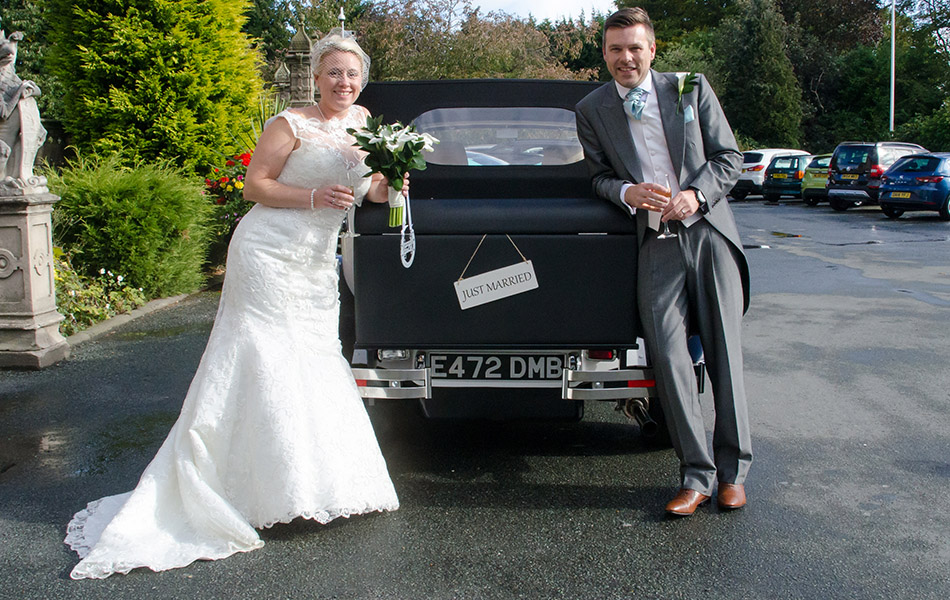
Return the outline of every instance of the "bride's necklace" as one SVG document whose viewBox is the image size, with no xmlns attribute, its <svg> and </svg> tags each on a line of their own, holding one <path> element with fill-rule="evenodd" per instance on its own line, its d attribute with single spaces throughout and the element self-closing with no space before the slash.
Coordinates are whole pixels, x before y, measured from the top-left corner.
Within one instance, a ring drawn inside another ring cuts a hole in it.
<svg viewBox="0 0 950 600">
<path fill-rule="evenodd" d="M 315 106 L 319 113 L 319 114 L 323 121 L 329 123 L 335 121 L 340 121 L 340 118 L 328 118 L 322 110 L 319 103 L 315 103 L 314 107 Z"/>
</svg>

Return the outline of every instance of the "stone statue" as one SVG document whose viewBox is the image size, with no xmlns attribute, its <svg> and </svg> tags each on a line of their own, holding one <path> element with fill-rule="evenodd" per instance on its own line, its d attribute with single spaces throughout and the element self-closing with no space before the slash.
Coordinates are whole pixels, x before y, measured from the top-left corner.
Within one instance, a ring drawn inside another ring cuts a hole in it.
<svg viewBox="0 0 950 600">
<path fill-rule="evenodd" d="M 33 165 L 37 152 L 46 138 L 46 131 L 41 124 L 35 97 L 41 93 L 34 81 L 23 81 L 14 73 L 18 42 L 23 38 L 22 33 L 14 32 L 8 37 L 0 29 L 0 368 L 43 368 L 66 358 L 69 353 L 69 344 L 57 330 L 64 317 L 56 310 L 51 217 L 53 205 L 59 198 L 47 190 L 45 177 L 33 176 Z"/>
<path fill-rule="evenodd" d="M 33 167 L 37 152 L 46 139 L 47 132 L 41 123 L 35 99 L 41 92 L 35 81 L 23 81 L 16 75 L 15 66 L 18 42 L 24 38 L 22 32 L 12 32 L 8 38 L 0 29 L 0 195 L 18 195 L 48 192 L 45 178 L 33 175 Z"/>
</svg>

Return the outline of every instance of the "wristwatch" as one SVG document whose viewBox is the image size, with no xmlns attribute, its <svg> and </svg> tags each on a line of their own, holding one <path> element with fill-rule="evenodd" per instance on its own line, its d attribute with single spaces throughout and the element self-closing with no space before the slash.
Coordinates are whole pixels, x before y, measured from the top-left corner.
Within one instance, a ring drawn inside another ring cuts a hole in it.
<svg viewBox="0 0 950 600">
<path fill-rule="evenodd" d="M 695 191 L 696 197 L 699 204 L 698 212 L 704 215 L 709 213 L 709 206 L 704 195 L 700 190 L 695 188 L 690 188 Z"/>
</svg>

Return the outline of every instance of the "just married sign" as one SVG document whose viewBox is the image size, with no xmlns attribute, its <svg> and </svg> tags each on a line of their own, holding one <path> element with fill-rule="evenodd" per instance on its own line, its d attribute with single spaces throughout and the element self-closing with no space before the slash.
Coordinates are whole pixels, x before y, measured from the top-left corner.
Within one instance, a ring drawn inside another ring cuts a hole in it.
<svg viewBox="0 0 950 600">
<path fill-rule="evenodd" d="M 538 282 L 531 260 L 525 261 L 468 278 L 458 280 L 454 284 L 460 307 L 463 310 L 498 300 L 538 288 Z"/>
</svg>

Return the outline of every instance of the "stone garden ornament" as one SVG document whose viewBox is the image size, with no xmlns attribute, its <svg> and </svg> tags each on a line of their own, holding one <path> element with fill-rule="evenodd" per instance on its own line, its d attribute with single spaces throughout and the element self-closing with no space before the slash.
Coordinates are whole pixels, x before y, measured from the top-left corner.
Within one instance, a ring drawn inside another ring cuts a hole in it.
<svg viewBox="0 0 950 600">
<path fill-rule="evenodd" d="M 34 81 L 22 81 L 15 71 L 18 42 L 24 38 L 22 32 L 13 32 L 8 36 L 0 29 L 0 195 L 19 195 L 47 192 L 45 177 L 33 175 L 33 166 L 37 153 L 45 140 L 47 132 L 42 125 L 35 98 L 42 93 Z"/>
</svg>

